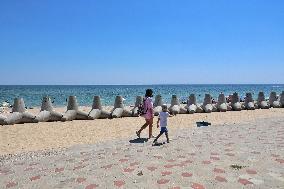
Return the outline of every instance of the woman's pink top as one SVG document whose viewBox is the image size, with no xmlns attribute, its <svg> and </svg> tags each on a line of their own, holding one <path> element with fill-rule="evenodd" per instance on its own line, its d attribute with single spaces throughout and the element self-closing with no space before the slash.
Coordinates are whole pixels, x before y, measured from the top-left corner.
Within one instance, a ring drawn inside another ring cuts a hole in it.
<svg viewBox="0 0 284 189">
<path fill-rule="evenodd" d="M 147 111 L 145 115 L 144 116 L 145 119 L 150 119 L 154 117 L 153 110 L 153 105 L 152 98 L 148 97 L 147 97 L 145 101 L 145 106 Z"/>
</svg>

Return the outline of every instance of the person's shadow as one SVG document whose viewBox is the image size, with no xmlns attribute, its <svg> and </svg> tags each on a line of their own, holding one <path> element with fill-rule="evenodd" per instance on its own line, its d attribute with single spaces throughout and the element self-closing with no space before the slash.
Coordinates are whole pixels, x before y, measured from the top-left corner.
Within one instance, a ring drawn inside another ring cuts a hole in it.
<svg viewBox="0 0 284 189">
<path fill-rule="evenodd" d="M 165 142 L 159 142 L 161 143 L 156 142 L 158 143 L 153 143 L 152 146 L 161 146 L 165 144 Z"/>
<path fill-rule="evenodd" d="M 148 142 L 148 138 L 138 138 L 134 139 L 128 141 L 131 143 L 143 143 Z"/>
</svg>

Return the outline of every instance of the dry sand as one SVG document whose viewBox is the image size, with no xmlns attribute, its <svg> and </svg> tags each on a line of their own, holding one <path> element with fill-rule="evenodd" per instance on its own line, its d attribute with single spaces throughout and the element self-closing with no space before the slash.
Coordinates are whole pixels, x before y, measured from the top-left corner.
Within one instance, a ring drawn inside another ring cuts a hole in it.
<svg viewBox="0 0 284 189">
<path fill-rule="evenodd" d="M 21 124 L 6 126 L 0 126 L 0 154 L 15 154 L 23 152 L 51 149 L 58 149 L 72 146 L 76 144 L 93 144 L 99 142 L 116 139 L 130 138 L 130 136 L 135 136 L 135 131 L 139 129 L 144 122 L 144 119 L 139 117 L 130 117 L 126 118 L 110 119 L 86 120 L 77 120 L 69 122 L 51 122 L 31 124 Z M 273 109 L 261 110 L 234 112 L 233 111 L 224 113 L 217 112 L 208 114 L 204 113 L 200 114 L 181 114 L 171 118 L 169 118 L 169 129 L 170 135 L 174 135 L 176 130 L 182 128 L 194 127 L 196 121 L 207 121 L 211 122 L 213 126 L 228 124 L 243 123 L 253 123 L 259 119 L 267 118 L 267 119 L 284 117 L 284 109 Z M 38 108 L 28 111 L 36 114 L 40 111 Z M 156 136 L 159 132 L 155 124 L 153 131 Z M 141 136 L 147 137 L 148 130 L 142 132 Z M 81 107 L 82 110 L 89 111 L 91 107 Z M 64 112 L 65 108 L 56 108 L 57 111 Z M 156 123 L 157 119 L 156 117 L 153 123 Z M 109 110 L 112 107 L 108 107 Z"/>
</svg>

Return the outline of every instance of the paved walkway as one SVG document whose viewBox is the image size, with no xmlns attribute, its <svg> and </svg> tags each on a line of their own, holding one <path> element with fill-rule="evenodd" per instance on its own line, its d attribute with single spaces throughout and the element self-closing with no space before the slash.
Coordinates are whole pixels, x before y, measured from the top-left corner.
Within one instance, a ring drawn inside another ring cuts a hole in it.
<svg viewBox="0 0 284 189">
<path fill-rule="evenodd" d="M 152 140 L 143 144 L 143 139 L 139 140 L 134 138 L 122 141 L 108 142 L 92 145 L 78 145 L 54 155 L 43 157 L 16 157 L 3 161 L 0 167 L 0 188 L 72 188 L 83 189 L 106 188 L 189 188 L 199 189 L 206 188 L 284 188 L 284 119 L 263 120 L 247 125 L 226 125 L 184 129 L 176 132 L 172 138 L 171 143 L 158 146 L 151 146 Z M 166 141 L 162 135 L 161 142 Z"/>
</svg>

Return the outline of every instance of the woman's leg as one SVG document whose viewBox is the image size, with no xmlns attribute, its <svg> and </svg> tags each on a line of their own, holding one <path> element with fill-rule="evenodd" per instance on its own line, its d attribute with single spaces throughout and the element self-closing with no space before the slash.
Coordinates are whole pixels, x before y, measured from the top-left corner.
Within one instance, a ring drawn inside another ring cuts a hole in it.
<svg viewBox="0 0 284 189">
<path fill-rule="evenodd" d="M 153 122 L 153 118 L 152 118 L 148 120 L 149 126 L 149 137 L 150 139 L 153 135 L 152 134 Z"/>
<path fill-rule="evenodd" d="M 149 125 L 149 121 L 147 119 L 145 123 L 140 129 L 140 130 L 136 132 L 137 135 L 140 139 L 140 135 L 142 131 L 143 130 Z"/>
</svg>

